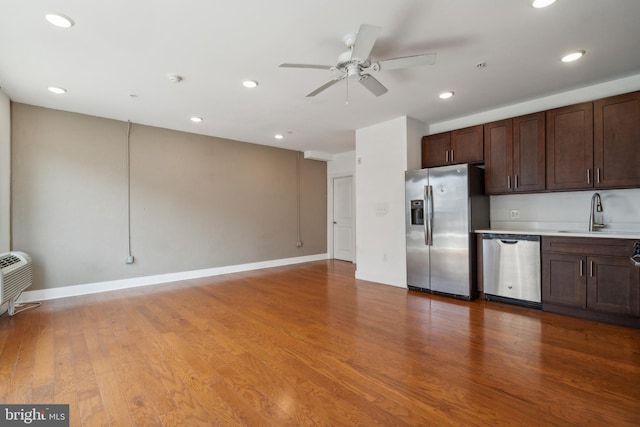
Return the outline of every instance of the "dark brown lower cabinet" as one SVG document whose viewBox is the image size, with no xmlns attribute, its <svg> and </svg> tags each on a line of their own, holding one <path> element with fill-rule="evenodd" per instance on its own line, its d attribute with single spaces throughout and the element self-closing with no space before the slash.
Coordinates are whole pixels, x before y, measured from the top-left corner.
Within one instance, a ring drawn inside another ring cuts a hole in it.
<svg viewBox="0 0 640 427">
<path fill-rule="evenodd" d="M 629 260 L 635 241 L 623 239 L 580 238 L 560 237 L 542 237 L 542 301 L 544 310 L 551 311 L 631 326 L 640 327 L 640 269 Z"/>
</svg>

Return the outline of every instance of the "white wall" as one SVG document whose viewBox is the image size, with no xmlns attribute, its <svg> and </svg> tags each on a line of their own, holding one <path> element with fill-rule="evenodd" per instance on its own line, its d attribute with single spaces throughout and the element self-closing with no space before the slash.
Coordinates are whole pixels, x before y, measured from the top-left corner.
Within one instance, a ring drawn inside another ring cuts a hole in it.
<svg viewBox="0 0 640 427">
<path fill-rule="evenodd" d="M 0 89 L 0 253 L 6 252 L 10 250 L 10 187 L 11 165 L 11 145 L 10 136 L 11 138 L 10 102 L 9 98 Z"/>
<path fill-rule="evenodd" d="M 590 200 L 596 190 L 587 191 L 513 195 L 491 196 L 491 228 L 543 229 L 552 230 L 576 230 L 587 231 L 590 209 Z M 597 190 L 602 199 L 604 222 L 606 226 L 605 230 L 614 231 L 640 231 L 640 189 L 624 189 L 622 190 Z M 519 210 L 520 218 L 516 220 L 510 218 L 510 210 Z"/>
<path fill-rule="evenodd" d="M 331 161 L 327 162 L 327 176 L 342 176 L 353 175 L 355 172 L 355 159 L 356 155 L 355 151 L 350 151 L 348 152 L 334 155 Z"/>
<path fill-rule="evenodd" d="M 414 119 L 405 116 L 382 123 L 356 130 L 356 262 L 357 266 L 356 278 L 406 288 L 406 258 L 404 198 L 404 173 L 408 168 L 410 152 L 413 166 L 424 126 Z"/>
<path fill-rule="evenodd" d="M 422 168 L 422 155 L 421 142 L 422 138 L 427 132 L 427 126 L 421 121 L 408 117 L 407 122 L 407 170 L 417 170 Z"/>
</svg>

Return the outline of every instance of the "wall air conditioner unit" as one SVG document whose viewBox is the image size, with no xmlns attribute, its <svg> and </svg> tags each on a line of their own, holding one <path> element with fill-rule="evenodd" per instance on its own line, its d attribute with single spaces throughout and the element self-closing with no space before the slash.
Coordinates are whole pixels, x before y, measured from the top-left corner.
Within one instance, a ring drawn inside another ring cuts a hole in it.
<svg viewBox="0 0 640 427">
<path fill-rule="evenodd" d="M 31 257 L 25 253 L 16 251 L 0 254 L 0 306 L 9 301 L 8 312 L 11 317 L 15 314 L 15 301 L 22 292 L 32 284 L 33 269 Z"/>
</svg>

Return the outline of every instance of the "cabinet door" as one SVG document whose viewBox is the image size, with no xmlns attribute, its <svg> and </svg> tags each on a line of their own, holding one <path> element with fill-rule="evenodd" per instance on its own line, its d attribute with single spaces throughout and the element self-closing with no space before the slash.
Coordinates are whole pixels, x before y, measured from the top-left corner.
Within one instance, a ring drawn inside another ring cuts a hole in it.
<svg viewBox="0 0 640 427">
<path fill-rule="evenodd" d="M 425 136 L 422 139 L 422 167 L 424 168 L 445 165 L 449 163 L 449 155 L 451 136 L 450 132 L 443 133 Z"/>
<path fill-rule="evenodd" d="M 589 273 L 587 283 L 587 304 L 588 308 L 604 312 L 635 316 L 640 315 L 640 269 L 631 264 L 627 257 L 587 257 Z"/>
<path fill-rule="evenodd" d="M 484 125 L 484 148 L 485 170 L 485 192 L 488 194 L 499 194 L 512 192 L 513 184 L 511 181 L 512 171 L 512 159 L 513 155 L 512 148 L 512 119 L 507 119 L 490 123 Z"/>
<path fill-rule="evenodd" d="M 568 254 L 542 253 L 542 303 L 556 304 L 573 307 L 586 308 L 586 287 L 585 264 L 585 257 L 577 255 Z"/>
<path fill-rule="evenodd" d="M 554 190 L 584 189 L 593 187 L 593 104 L 589 102 L 547 111 L 546 120 L 546 185 L 547 189 Z"/>
<path fill-rule="evenodd" d="M 545 112 L 538 113 L 513 118 L 513 188 L 514 192 L 531 192 L 545 190 Z"/>
<path fill-rule="evenodd" d="M 467 163 L 478 163 L 483 162 L 484 158 L 483 145 L 483 125 L 479 125 L 458 130 L 451 131 L 451 148 L 449 158 L 450 163 L 458 164 Z"/>
<path fill-rule="evenodd" d="M 640 91 L 603 99 L 594 102 L 594 164 L 596 173 L 595 178 L 595 187 L 602 188 L 640 186 Z"/>
</svg>

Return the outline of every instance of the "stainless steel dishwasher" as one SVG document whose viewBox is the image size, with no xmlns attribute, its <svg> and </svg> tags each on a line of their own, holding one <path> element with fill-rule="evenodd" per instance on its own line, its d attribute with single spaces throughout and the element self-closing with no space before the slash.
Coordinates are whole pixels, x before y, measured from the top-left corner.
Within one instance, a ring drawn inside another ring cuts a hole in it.
<svg viewBox="0 0 640 427">
<path fill-rule="evenodd" d="M 483 234 L 483 289 L 486 299 L 512 303 L 541 309 L 541 272 L 540 249 L 540 236 L 532 235 L 498 234 L 489 234 Z"/>
</svg>

